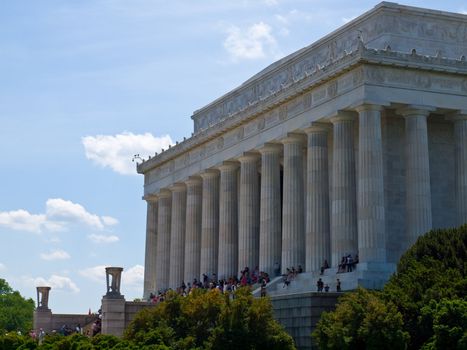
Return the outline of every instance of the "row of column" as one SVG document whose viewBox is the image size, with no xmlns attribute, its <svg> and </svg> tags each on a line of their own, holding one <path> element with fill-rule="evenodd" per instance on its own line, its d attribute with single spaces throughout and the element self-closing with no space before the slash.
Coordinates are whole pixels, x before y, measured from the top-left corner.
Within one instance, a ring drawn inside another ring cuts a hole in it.
<svg viewBox="0 0 467 350">
<path fill-rule="evenodd" d="M 319 270 L 325 259 L 336 266 L 343 255 L 359 253 L 360 262 L 384 263 L 386 259 L 386 246 L 381 119 L 382 106 L 362 105 L 357 108 L 359 129 L 358 138 L 358 180 L 356 174 L 354 143 L 354 123 L 357 113 L 342 111 L 330 120 L 332 124 L 313 123 L 303 134 L 291 134 L 279 144 L 267 144 L 257 152 L 246 153 L 235 161 L 226 161 L 215 170 L 207 170 L 198 177 L 191 177 L 183 184 L 175 184 L 168 190 L 162 190 L 157 197 L 158 205 L 148 201 L 148 222 L 145 288 L 174 288 L 204 273 L 217 273 L 219 278 L 233 276 L 246 266 L 253 268 L 259 264 L 260 270 L 271 273 L 275 263 L 281 263 L 283 273 L 287 267 L 302 265 L 306 271 Z M 431 199 L 427 125 L 429 109 L 407 108 L 399 111 L 406 119 L 406 160 L 407 244 L 413 243 L 419 235 L 431 229 Z M 467 221 L 467 122 L 464 113 L 454 116 L 456 145 L 457 209 L 460 224 Z M 333 132 L 333 144 L 331 198 L 329 194 L 328 133 Z M 281 193 L 280 162 L 283 150 L 283 187 Z M 307 149 L 306 173 L 302 157 L 304 143 Z M 261 161 L 261 182 L 258 175 L 258 162 Z M 148 250 L 156 251 L 155 261 Z M 236 182 L 239 167 L 240 183 Z M 158 233 L 151 236 L 150 231 Z"/>
</svg>

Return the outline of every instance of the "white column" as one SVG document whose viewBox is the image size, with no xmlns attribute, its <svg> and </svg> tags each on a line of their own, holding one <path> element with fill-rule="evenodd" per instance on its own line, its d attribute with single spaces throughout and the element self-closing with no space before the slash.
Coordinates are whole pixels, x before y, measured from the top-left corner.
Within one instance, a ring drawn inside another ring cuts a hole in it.
<svg viewBox="0 0 467 350">
<path fill-rule="evenodd" d="M 202 193 L 202 179 L 198 177 L 190 177 L 185 183 L 187 188 L 186 211 L 185 261 L 184 274 L 184 279 L 185 283 L 192 282 L 194 278 L 199 278 L 200 274 L 201 244 Z"/>
<path fill-rule="evenodd" d="M 382 134 L 381 127 L 381 116 L 382 106 L 366 104 L 358 107 L 357 110 L 359 114 L 359 154 L 358 158 L 359 164 L 358 192 L 357 196 L 358 210 L 358 249 L 360 262 L 386 262 L 386 245 L 385 222 L 384 199 L 383 164 Z"/>
<path fill-rule="evenodd" d="M 219 213 L 219 170 L 210 169 L 200 174 L 203 181 L 202 204 L 202 226 L 201 251 L 200 274 L 206 274 L 211 277 L 213 273 L 217 274 L 218 260 L 218 247 Z"/>
<path fill-rule="evenodd" d="M 158 211 L 157 242 L 156 265 L 156 290 L 162 290 L 169 287 L 169 271 L 170 255 L 171 213 L 171 208 L 172 196 L 170 191 L 166 189 L 162 189 L 158 195 Z"/>
<path fill-rule="evenodd" d="M 176 183 L 170 188 L 172 192 L 172 204 L 171 227 L 170 259 L 169 278 L 169 287 L 175 290 L 177 288 L 181 286 L 184 276 L 184 265 L 185 243 L 185 231 L 186 209 L 186 186 L 182 183 Z"/>
<path fill-rule="evenodd" d="M 281 141 L 284 145 L 283 186 L 283 200 L 282 223 L 282 272 L 285 273 L 286 269 L 292 267 L 305 266 L 305 243 L 304 220 L 304 185 L 303 154 L 304 136 L 300 134 L 290 134 L 287 138 Z"/>
<path fill-rule="evenodd" d="M 273 277 L 274 263 L 281 263 L 282 240 L 281 235 L 281 195 L 280 172 L 280 159 L 282 146 L 278 144 L 267 144 L 259 150 L 261 154 L 261 178 L 260 211 L 260 229 L 259 252 L 259 266 L 261 271 L 265 271 Z"/>
<path fill-rule="evenodd" d="M 156 293 L 156 258 L 157 236 L 157 213 L 158 205 L 156 196 L 147 196 L 146 200 L 147 202 L 147 218 L 146 231 L 145 254 L 144 284 L 143 298 L 148 300 L 150 293 Z"/>
<path fill-rule="evenodd" d="M 305 130 L 308 136 L 307 167 L 307 190 L 306 198 L 307 202 L 306 225 L 306 271 L 318 271 L 325 261 L 331 262 L 330 247 L 330 226 L 329 203 L 328 145 L 328 133 L 331 126 L 323 123 L 313 123 L 313 125 Z"/>
<path fill-rule="evenodd" d="M 430 112 L 429 109 L 410 107 L 399 111 L 405 117 L 406 149 L 406 193 L 407 215 L 407 248 L 411 246 L 419 236 L 432 229 L 431 194 L 429 159 L 427 124 L 427 118 Z"/>
<path fill-rule="evenodd" d="M 240 195 L 239 200 L 240 204 L 239 213 L 239 237 L 238 272 L 242 270 L 246 267 L 253 269 L 259 264 L 259 196 L 258 165 L 259 155 L 255 153 L 246 153 L 238 159 L 240 162 Z"/>
<path fill-rule="evenodd" d="M 354 138 L 354 122 L 355 114 L 351 112 L 339 111 L 337 115 L 330 120 L 333 124 L 333 165 L 332 188 L 331 215 L 331 248 L 332 266 L 336 267 L 340 263 L 342 256 L 350 254 L 354 256 L 357 252 L 358 247 L 357 242 L 357 223 L 356 200 L 355 163 Z"/>
<path fill-rule="evenodd" d="M 456 196 L 457 220 L 458 226 L 467 223 L 467 111 L 465 112 L 458 113 L 453 117 L 454 121 L 455 149 L 456 165 Z"/>
<path fill-rule="evenodd" d="M 220 171 L 219 209 L 219 245 L 218 268 L 218 277 L 221 279 L 229 278 L 238 274 L 238 219 L 237 182 L 237 174 L 239 166 L 238 162 L 228 161 L 217 167 Z"/>
</svg>

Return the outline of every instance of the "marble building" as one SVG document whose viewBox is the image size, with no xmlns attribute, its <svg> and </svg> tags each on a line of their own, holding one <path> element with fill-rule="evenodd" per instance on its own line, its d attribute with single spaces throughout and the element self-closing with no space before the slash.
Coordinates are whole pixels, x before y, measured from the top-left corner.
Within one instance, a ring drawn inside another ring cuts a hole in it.
<svg viewBox="0 0 467 350">
<path fill-rule="evenodd" d="M 325 258 L 335 267 L 344 254 L 359 255 L 357 283 L 369 287 L 381 286 L 393 271 L 400 256 L 420 235 L 433 228 L 450 227 L 467 222 L 467 31 L 467 16 L 383 2 L 316 42 L 274 63 L 233 90 L 193 113 L 194 131 L 191 137 L 139 164 L 137 170 L 144 175 L 144 198 L 147 202 L 147 219 L 144 294 L 169 287 L 174 288 L 204 273 L 222 278 L 235 275 L 246 266 L 271 273 L 275 262 L 280 263 L 282 269 L 300 265 L 308 272 L 319 270 Z"/>
</svg>

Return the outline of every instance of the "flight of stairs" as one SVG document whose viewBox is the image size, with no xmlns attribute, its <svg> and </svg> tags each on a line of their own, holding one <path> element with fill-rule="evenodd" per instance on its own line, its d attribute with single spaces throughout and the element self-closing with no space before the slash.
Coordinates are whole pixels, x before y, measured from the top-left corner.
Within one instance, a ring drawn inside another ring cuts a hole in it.
<svg viewBox="0 0 467 350">
<path fill-rule="evenodd" d="M 320 277 L 326 287 L 326 283 L 330 287 L 329 292 L 336 292 L 337 278 L 339 278 L 341 282 L 341 290 L 344 291 L 356 289 L 358 285 L 357 271 L 355 270 L 351 272 L 337 273 L 337 268 L 331 268 L 325 270 L 322 276 L 319 271 L 297 274 L 288 286 L 284 286 L 283 279 L 282 277 L 277 277 L 271 280 L 267 287 L 267 295 L 272 296 L 309 292 L 317 292 L 317 287 L 316 283 Z M 260 287 L 252 292 L 256 296 L 260 296 Z"/>
</svg>

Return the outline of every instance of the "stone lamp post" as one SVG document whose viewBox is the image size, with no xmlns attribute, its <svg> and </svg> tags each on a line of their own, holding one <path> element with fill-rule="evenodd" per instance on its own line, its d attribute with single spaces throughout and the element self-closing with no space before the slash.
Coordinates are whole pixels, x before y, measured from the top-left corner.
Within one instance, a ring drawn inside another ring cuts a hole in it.
<svg viewBox="0 0 467 350">
<path fill-rule="evenodd" d="M 120 336 L 122 335 L 125 327 L 125 297 L 120 293 L 121 281 L 121 277 L 123 269 L 122 267 L 106 267 L 106 277 L 107 291 L 102 300 L 102 333 L 111 335 Z"/>
<path fill-rule="evenodd" d="M 36 286 L 37 296 L 37 306 L 34 312 L 34 322 L 33 326 L 36 331 L 42 328 L 46 332 L 50 332 L 52 329 L 52 313 L 48 306 L 49 293 L 52 287 L 44 286 Z"/>
</svg>

